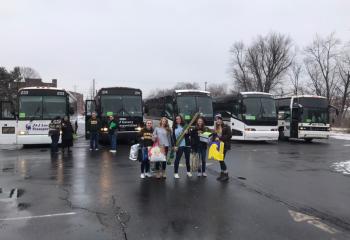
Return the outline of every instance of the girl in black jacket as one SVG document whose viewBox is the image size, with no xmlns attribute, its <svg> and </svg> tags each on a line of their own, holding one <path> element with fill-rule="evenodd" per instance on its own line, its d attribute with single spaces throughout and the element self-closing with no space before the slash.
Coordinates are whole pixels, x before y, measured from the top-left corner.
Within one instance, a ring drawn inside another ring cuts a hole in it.
<svg viewBox="0 0 350 240">
<path fill-rule="evenodd" d="M 61 125 L 62 135 L 62 152 L 64 153 L 66 147 L 68 149 L 68 153 L 71 153 L 70 147 L 74 146 L 73 145 L 73 136 L 74 130 L 70 121 L 68 117 L 66 115 L 63 120 Z"/>
<path fill-rule="evenodd" d="M 231 149 L 231 145 L 230 143 L 232 135 L 230 127 L 223 123 L 223 121 L 222 116 L 219 114 L 215 116 L 216 120 L 215 127 L 215 136 L 214 136 L 216 141 L 220 141 L 224 142 L 224 160 L 226 155 L 227 151 Z M 227 181 L 229 180 L 227 168 L 225 161 L 220 161 L 219 160 L 220 164 L 221 172 L 219 177 L 216 179 L 219 181 Z"/>
<path fill-rule="evenodd" d="M 204 119 L 200 116 L 197 120 L 196 125 L 191 131 L 191 145 L 192 151 L 198 154 L 201 161 L 201 168 L 199 165 L 198 172 L 198 177 L 203 176 L 203 177 L 207 177 L 206 170 L 206 159 L 207 143 L 203 142 L 200 141 L 200 137 L 199 135 L 205 132 L 209 132 L 210 130 L 205 125 Z"/>
<path fill-rule="evenodd" d="M 144 160 L 144 156 L 148 156 L 147 152 L 144 151 L 148 151 L 148 147 L 151 147 L 153 144 L 153 125 L 151 120 L 147 120 L 146 122 L 146 126 L 141 130 L 140 135 L 140 141 L 141 155 L 141 159 L 139 159 L 141 162 L 141 173 L 140 178 L 144 179 L 147 175 L 147 177 L 151 177 L 150 170 L 150 162 L 148 158 Z"/>
</svg>

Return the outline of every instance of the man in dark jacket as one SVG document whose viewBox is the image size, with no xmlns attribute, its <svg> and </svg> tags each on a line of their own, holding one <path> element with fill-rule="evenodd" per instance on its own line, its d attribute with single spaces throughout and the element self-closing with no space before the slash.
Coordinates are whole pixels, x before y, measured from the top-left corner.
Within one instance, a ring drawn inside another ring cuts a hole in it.
<svg viewBox="0 0 350 240">
<path fill-rule="evenodd" d="M 61 118 L 58 116 L 54 118 L 49 125 L 49 136 L 50 136 L 52 141 L 51 146 L 51 153 L 58 153 L 58 143 L 60 138 L 61 124 Z"/>
<path fill-rule="evenodd" d="M 101 126 L 100 121 L 97 117 L 96 114 L 96 112 L 94 112 L 93 111 L 92 116 L 88 121 L 87 126 L 87 130 L 90 135 L 90 151 L 95 150 L 97 151 L 98 149 L 99 131 Z"/>
</svg>

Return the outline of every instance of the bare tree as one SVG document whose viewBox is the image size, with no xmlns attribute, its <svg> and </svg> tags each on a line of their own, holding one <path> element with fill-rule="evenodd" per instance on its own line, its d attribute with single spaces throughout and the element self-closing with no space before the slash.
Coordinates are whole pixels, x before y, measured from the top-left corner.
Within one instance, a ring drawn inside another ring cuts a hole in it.
<svg viewBox="0 0 350 240">
<path fill-rule="evenodd" d="M 349 106 L 350 84 L 350 53 L 349 49 L 348 51 L 344 49 L 338 63 L 339 75 L 340 79 L 338 84 L 337 87 L 337 91 L 340 98 L 339 108 L 340 110 L 339 118 L 342 119 L 344 118 L 347 112 L 347 110 Z"/>
<path fill-rule="evenodd" d="M 337 69 L 338 71 L 337 61 L 339 53 L 339 49 L 340 41 L 335 37 L 334 32 L 325 38 L 323 38 L 316 36 L 312 43 L 307 47 L 305 49 L 305 62 L 307 71 L 312 82 L 314 87 L 314 90 L 317 95 L 322 95 L 326 96 L 329 101 L 333 100 L 337 84 Z"/>
<path fill-rule="evenodd" d="M 162 97 L 171 94 L 174 90 L 189 89 L 200 89 L 200 87 L 198 83 L 194 82 L 193 83 L 189 82 L 177 82 L 173 88 L 163 89 L 156 89 L 150 92 L 148 98 L 153 98 Z"/>
<path fill-rule="evenodd" d="M 209 83 L 208 90 L 211 94 L 214 97 L 224 95 L 227 93 L 227 88 L 228 90 L 227 84 L 210 84 Z"/>
<path fill-rule="evenodd" d="M 38 72 L 34 69 L 30 67 L 18 67 L 20 71 L 21 76 L 23 79 L 30 78 L 40 78 L 40 76 Z"/>
<path fill-rule="evenodd" d="M 194 82 L 180 82 L 176 83 L 176 84 L 173 89 L 178 89 L 176 90 L 183 89 L 200 89 L 200 87 L 198 83 Z"/>
<path fill-rule="evenodd" d="M 233 76 L 234 84 L 239 90 L 248 91 L 252 91 L 257 90 L 253 86 L 253 80 L 251 77 L 248 67 L 246 57 L 247 53 L 244 45 L 243 42 L 236 42 L 232 47 L 230 51 L 230 52 L 232 56 L 232 72 Z"/>
<path fill-rule="evenodd" d="M 281 34 L 275 33 L 271 33 L 264 37 L 260 36 L 245 50 L 244 45 L 240 42 L 234 44 L 231 50 L 233 57 L 233 75 L 236 85 L 244 90 L 252 90 L 264 92 L 269 92 L 277 87 L 281 82 L 288 69 L 292 64 L 294 55 L 292 51 L 292 42 L 290 38 Z"/>
<path fill-rule="evenodd" d="M 303 73 L 303 66 L 298 62 L 294 61 L 292 65 L 291 66 L 289 73 L 288 72 L 290 82 L 292 85 L 293 94 L 296 95 L 300 94 L 304 94 L 304 90 L 301 82 L 301 78 Z"/>
</svg>

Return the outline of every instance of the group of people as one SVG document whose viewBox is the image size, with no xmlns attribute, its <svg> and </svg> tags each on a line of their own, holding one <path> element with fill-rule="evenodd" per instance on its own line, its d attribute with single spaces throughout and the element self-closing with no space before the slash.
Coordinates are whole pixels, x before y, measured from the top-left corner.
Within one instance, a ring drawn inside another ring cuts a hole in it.
<svg viewBox="0 0 350 240">
<path fill-rule="evenodd" d="M 54 154 L 59 152 L 58 145 L 60 137 L 62 138 L 62 152 L 64 153 L 66 148 L 69 154 L 70 152 L 71 154 L 71 149 L 70 149 L 73 145 L 73 134 L 76 132 L 77 128 L 77 123 L 74 130 L 73 127 L 68 116 L 65 116 L 62 120 L 61 117 L 57 116 L 50 122 L 49 127 L 49 135 L 51 138 L 51 153 Z"/>
<path fill-rule="evenodd" d="M 190 156 L 191 152 L 198 154 L 201 163 L 197 175 L 199 177 L 206 177 L 206 161 L 207 143 L 200 141 L 200 135 L 205 132 L 212 132 L 214 140 L 224 142 L 224 159 L 228 150 L 230 149 L 230 140 L 232 136 L 230 127 L 225 124 L 220 114 L 215 116 L 215 126 L 214 130 L 210 130 L 205 124 L 205 120 L 200 116 L 196 121 L 195 127 L 188 130 L 185 129 L 185 122 L 182 116 L 178 115 L 175 119 L 172 129 L 169 127 L 168 120 L 164 117 L 160 119 L 159 126 L 153 128 L 153 124 L 151 120 L 147 120 L 144 128 L 141 130 L 139 140 L 141 152 L 141 156 L 146 156 L 145 151 L 155 143 L 161 147 L 165 156 L 168 155 L 169 150 L 173 149 L 176 153 L 174 164 L 174 179 L 180 179 L 179 168 L 180 161 L 183 155 L 185 156 L 186 168 L 188 177 L 192 177 L 190 162 Z M 150 172 L 150 160 L 146 157 L 141 157 L 141 178 L 149 177 L 153 176 Z M 156 178 L 166 178 L 166 162 L 156 162 L 155 168 L 156 172 Z M 217 179 L 220 181 L 227 181 L 229 178 L 226 164 L 224 160 L 220 161 L 219 160 L 221 172 Z"/>
<path fill-rule="evenodd" d="M 92 150 L 98 151 L 99 134 L 100 130 L 102 127 L 101 121 L 97 118 L 97 116 L 96 112 L 93 112 L 91 117 L 88 121 L 86 126 L 87 128 L 87 132 L 89 133 L 90 137 L 90 151 L 94 151 Z M 110 152 L 115 153 L 116 153 L 117 149 L 117 123 L 112 115 L 108 117 L 107 130 L 109 138 L 110 144 Z"/>
</svg>

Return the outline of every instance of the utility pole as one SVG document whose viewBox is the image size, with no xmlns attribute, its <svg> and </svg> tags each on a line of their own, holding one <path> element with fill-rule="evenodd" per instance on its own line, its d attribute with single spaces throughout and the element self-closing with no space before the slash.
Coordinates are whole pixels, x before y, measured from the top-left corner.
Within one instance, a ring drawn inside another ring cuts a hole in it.
<svg viewBox="0 0 350 240">
<path fill-rule="evenodd" d="M 207 81 L 205 81 L 205 92 L 207 89 Z"/>
<path fill-rule="evenodd" d="M 93 79 L 93 88 L 92 92 L 93 91 L 92 97 L 94 100 L 95 96 L 95 79 Z"/>
</svg>

